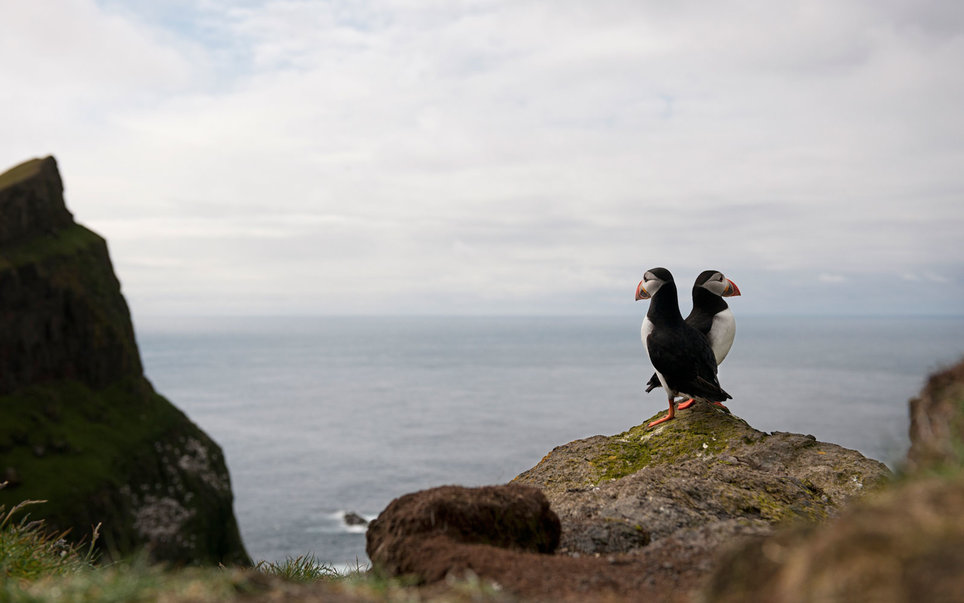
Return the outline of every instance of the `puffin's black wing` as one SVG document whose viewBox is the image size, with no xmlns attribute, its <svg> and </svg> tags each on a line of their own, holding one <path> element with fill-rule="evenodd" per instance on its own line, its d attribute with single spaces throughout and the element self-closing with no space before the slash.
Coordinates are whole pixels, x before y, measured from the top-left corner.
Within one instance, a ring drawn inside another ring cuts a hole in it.
<svg viewBox="0 0 964 603">
<path fill-rule="evenodd" d="M 699 375 L 696 379 L 680 389 L 680 391 L 690 395 L 692 397 L 701 397 L 714 402 L 721 402 L 733 398 L 728 393 L 722 390 L 716 377 L 710 381 Z"/>
<path fill-rule="evenodd" d="M 675 389 L 679 384 L 687 382 L 696 376 L 694 357 L 695 351 L 688 346 L 682 329 L 654 329 L 649 335 L 646 342 L 649 358 L 654 367 L 663 377 L 666 381 L 668 386 Z"/>
<path fill-rule="evenodd" d="M 653 366 L 665 379 L 668 387 L 676 392 L 705 398 L 711 401 L 723 401 L 732 397 L 720 388 L 716 375 L 717 369 L 715 357 L 706 336 L 689 325 L 674 329 L 656 329 L 647 337 L 647 349 Z"/>
</svg>

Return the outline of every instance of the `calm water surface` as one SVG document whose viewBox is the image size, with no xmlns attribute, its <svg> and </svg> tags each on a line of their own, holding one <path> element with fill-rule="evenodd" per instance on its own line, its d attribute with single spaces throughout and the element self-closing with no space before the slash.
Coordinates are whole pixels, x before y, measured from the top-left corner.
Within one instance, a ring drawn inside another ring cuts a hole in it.
<svg viewBox="0 0 964 603">
<path fill-rule="evenodd" d="M 551 448 L 577 438 L 622 432 L 666 407 L 661 389 L 645 395 L 643 388 L 652 371 L 638 336 L 641 317 L 469 317 L 233 318 L 147 319 L 136 321 L 137 333 L 147 375 L 158 389 L 224 447 L 235 493 L 235 507 L 246 546 L 254 559 L 277 560 L 310 552 L 335 564 L 366 563 L 363 530 L 346 528 L 341 518 L 347 510 L 373 517 L 395 497 L 419 489 L 453 483 L 468 485 L 503 483 L 538 462 Z M 738 318 L 737 341 L 720 370 L 721 385 L 735 398 L 727 406 L 759 430 L 808 433 L 894 465 L 907 449 L 907 400 L 919 390 L 927 373 L 964 355 L 964 318 Z"/>
</svg>

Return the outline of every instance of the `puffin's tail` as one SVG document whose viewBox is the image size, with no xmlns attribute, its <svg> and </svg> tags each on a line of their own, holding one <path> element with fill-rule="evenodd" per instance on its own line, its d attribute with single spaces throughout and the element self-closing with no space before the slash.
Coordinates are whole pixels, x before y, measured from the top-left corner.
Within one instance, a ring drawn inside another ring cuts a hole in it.
<svg viewBox="0 0 964 603">
<path fill-rule="evenodd" d="M 728 399 L 733 399 L 730 395 L 722 389 L 718 383 L 711 382 L 702 377 L 697 377 L 691 386 L 687 389 L 686 393 L 692 396 L 701 397 L 713 402 L 722 402 Z"/>
<path fill-rule="evenodd" d="M 644 392 L 649 393 L 654 389 L 662 386 L 655 372 L 647 383 L 647 386 Z"/>
</svg>

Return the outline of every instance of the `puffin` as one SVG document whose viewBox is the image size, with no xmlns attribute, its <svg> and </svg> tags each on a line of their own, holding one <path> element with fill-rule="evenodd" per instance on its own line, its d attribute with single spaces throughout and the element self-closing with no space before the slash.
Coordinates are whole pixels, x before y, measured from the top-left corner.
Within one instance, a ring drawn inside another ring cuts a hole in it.
<svg viewBox="0 0 964 603">
<path fill-rule="evenodd" d="M 721 271 L 705 270 L 697 277 L 692 290 L 693 309 L 684 321 L 706 335 L 713 350 L 717 365 L 721 364 L 731 348 L 735 335 L 735 320 L 729 306 L 722 298 L 741 295 L 739 288 L 732 280 L 726 278 Z M 649 379 L 645 392 L 649 392 L 661 385 L 656 374 Z M 691 398 L 677 406 L 680 410 L 689 408 L 695 401 Z M 725 408 L 720 402 L 715 405 Z"/>
<path fill-rule="evenodd" d="M 714 353 L 707 336 L 685 321 L 679 311 L 677 288 L 672 275 L 666 268 L 658 267 L 647 271 L 636 288 L 636 300 L 650 299 L 650 306 L 641 326 L 641 338 L 659 382 L 667 393 L 669 410 L 667 416 L 649 423 L 651 427 L 673 419 L 675 415 L 675 397 L 682 392 L 691 397 L 701 397 L 713 402 L 721 402 L 733 398 L 721 388 L 717 376 L 717 365 Z"/>
</svg>

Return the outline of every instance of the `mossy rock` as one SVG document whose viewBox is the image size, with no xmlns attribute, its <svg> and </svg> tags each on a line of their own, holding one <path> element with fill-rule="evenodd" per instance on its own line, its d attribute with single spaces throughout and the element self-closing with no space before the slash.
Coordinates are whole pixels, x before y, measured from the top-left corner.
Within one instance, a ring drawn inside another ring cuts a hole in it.
<svg viewBox="0 0 964 603">
<path fill-rule="evenodd" d="M 47 500 L 30 508 L 33 518 L 44 518 L 52 530 L 70 530 L 73 539 L 88 537 L 97 523 L 104 553 L 126 555 L 145 548 L 154 559 L 182 563 L 248 563 L 233 514 L 230 484 L 221 449 L 180 411 L 154 391 L 144 378 L 128 378 L 98 392 L 79 382 L 60 382 L 28 387 L 0 398 L 0 468 L 13 483 L 0 491 L 0 504 L 9 509 L 22 500 Z"/>
<path fill-rule="evenodd" d="M 811 436 L 783 433 L 768 434 L 755 429 L 736 416 L 700 400 L 691 408 L 677 413 L 677 418 L 652 428 L 646 427 L 656 416 L 620 434 L 587 438 L 556 448 L 531 469 L 519 475 L 514 481 L 542 487 L 563 524 L 563 544 L 578 552 L 607 552 L 581 549 L 576 543 L 587 541 L 578 532 L 597 522 L 617 521 L 646 530 L 655 542 L 685 529 L 702 529 L 725 521 L 735 531 L 758 532 L 768 526 L 794 520 L 815 521 L 834 514 L 843 503 L 883 484 L 891 475 L 885 465 L 839 446 L 820 442 Z M 725 537 L 726 529 L 717 535 Z"/>
</svg>

